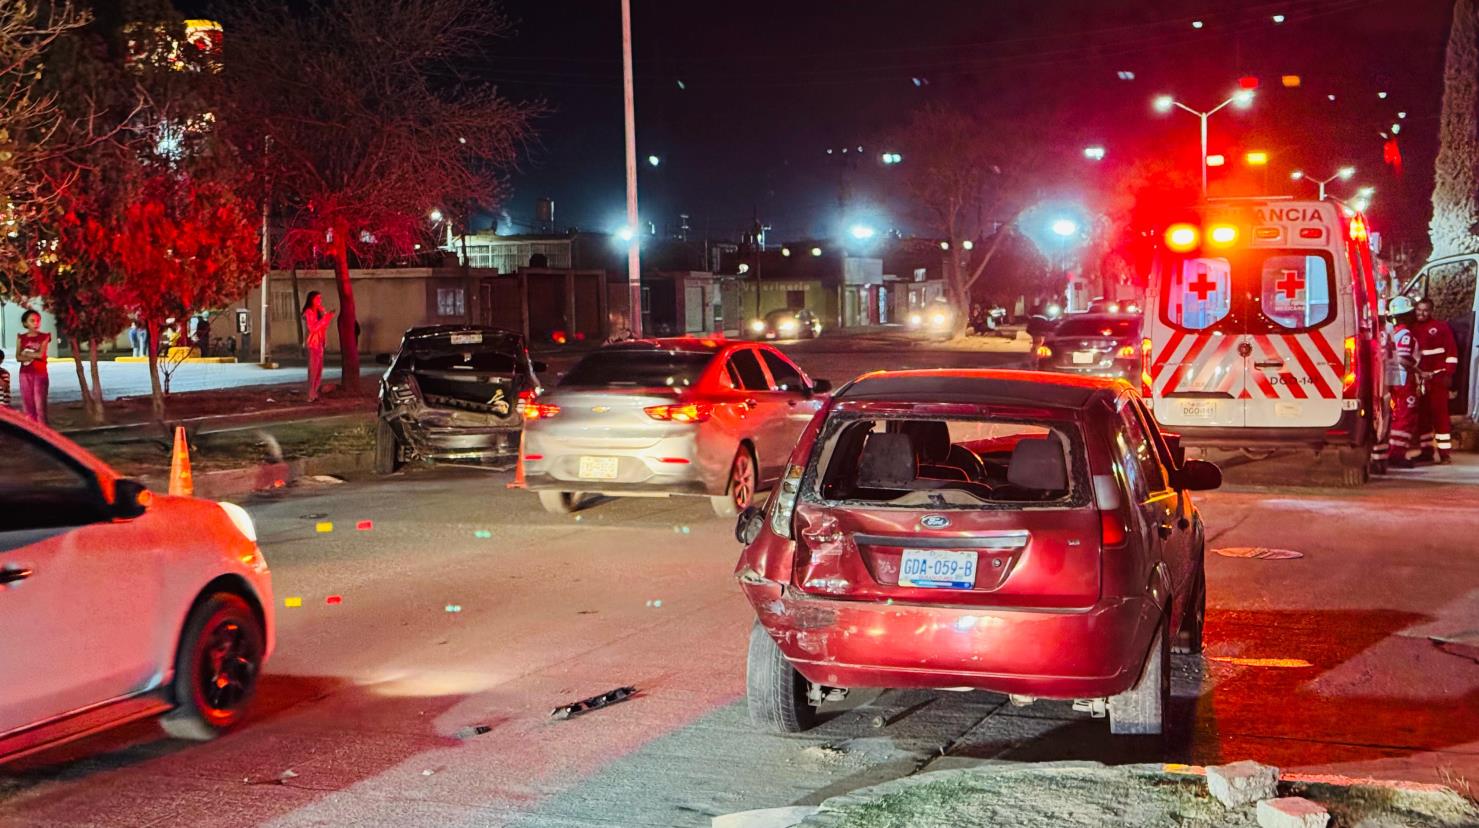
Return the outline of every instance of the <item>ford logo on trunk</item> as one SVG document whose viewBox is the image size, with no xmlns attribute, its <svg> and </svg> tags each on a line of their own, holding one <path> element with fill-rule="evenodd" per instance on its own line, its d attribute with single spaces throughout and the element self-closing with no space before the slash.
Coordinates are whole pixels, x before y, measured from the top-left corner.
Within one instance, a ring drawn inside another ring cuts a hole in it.
<svg viewBox="0 0 1479 828">
<path fill-rule="evenodd" d="M 921 518 L 920 523 L 923 527 L 933 529 L 941 529 L 950 526 L 951 522 L 949 518 L 943 515 L 928 515 Z"/>
</svg>

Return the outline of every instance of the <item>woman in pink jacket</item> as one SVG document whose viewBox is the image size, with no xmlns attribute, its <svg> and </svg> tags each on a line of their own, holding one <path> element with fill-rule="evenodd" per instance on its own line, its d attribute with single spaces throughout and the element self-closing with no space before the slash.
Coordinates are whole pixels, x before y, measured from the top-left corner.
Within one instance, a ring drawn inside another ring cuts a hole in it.
<svg viewBox="0 0 1479 828">
<path fill-rule="evenodd" d="M 334 313 L 324 308 L 322 297 L 319 291 L 314 290 L 308 293 L 302 313 L 304 318 L 306 334 L 305 341 L 308 357 L 308 402 L 319 400 L 319 390 L 322 376 L 324 356 L 328 328 Z"/>
</svg>

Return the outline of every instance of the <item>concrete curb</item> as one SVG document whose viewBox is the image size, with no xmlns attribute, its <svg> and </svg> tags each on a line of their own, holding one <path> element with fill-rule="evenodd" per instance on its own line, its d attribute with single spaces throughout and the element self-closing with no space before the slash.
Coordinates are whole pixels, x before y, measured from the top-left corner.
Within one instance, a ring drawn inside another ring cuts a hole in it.
<svg viewBox="0 0 1479 828">
<path fill-rule="evenodd" d="M 373 417 L 373 407 L 326 407 L 309 404 L 268 411 L 209 415 L 189 418 L 88 427 L 65 430 L 62 434 L 82 445 L 95 445 L 156 439 L 167 439 L 175 426 L 183 426 L 192 434 L 208 434 L 242 429 L 316 421 L 328 422 Z"/>
<path fill-rule="evenodd" d="M 258 464 L 253 466 L 204 472 L 194 475 L 194 496 L 209 499 L 226 499 L 290 487 L 304 478 L 316 475 L 341 475 L 373 470 L 374 452 L 367 450 L 321 455 L 276 463 Z M 142 483 L 157 491 L 166 490 L 168 483 L 167 478 L 150 475 L 142 478 Z"/>
</svg>

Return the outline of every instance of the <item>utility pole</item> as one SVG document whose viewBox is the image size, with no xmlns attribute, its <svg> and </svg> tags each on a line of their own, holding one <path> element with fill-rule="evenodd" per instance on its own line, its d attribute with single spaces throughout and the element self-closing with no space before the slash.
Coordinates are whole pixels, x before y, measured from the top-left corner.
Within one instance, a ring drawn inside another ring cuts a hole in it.
<svg viewBox="0 0 1479 828">
<path fill-rule="evenodd" d="M 630 0 L 621 0 L 623 68 L 625 136 L 625 152 L 627 199 L 627 227 L 630 232 L 628 243 L 629 326 L 633 336 L 641 337 L 643 332 L 641 301 L 640 268 L 640 237 L 637 192 L 633 68 L 631 37 L 631 11 Z"/>
<path fill-rule="evenodd" d="M 269 366 L 269 292 L 270 256 L 270 237 L 269 214 L 271 200 L 270 179 L 263 195 L 261 233 L 263 274 L 260 287 L 261 299 L 261 315 L 259 329 L 259 363 L 264 368 Z M 264 139 L 264 154 L 270 153 L 271 137 L 267 135 Z"/>
</svg>

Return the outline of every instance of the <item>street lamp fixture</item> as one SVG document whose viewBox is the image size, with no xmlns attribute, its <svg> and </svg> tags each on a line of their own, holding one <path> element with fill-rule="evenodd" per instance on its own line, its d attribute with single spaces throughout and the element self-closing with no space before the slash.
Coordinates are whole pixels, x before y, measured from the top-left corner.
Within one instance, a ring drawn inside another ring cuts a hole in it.
<svg viewBox="0 0 1479 828">
<path fill-rule="evenodd" d="M 1369 198 L 1374 195 L 1375 189 L 1373 186 L 1365 186 L 1358 189 L 1357 194 L 1364 198 Z"/>
<path fill-rule="evenodd" d="M 649 165 L 653 167 L 657 167 L 660 165 L 661 161 L 660 157 L 657 155 L 649 155 L 647 158 Z"/>
<path fill-rule="evenodd" d="M 750 269 L 749 264 L 745 263 L 740 263 L 737 267 L 737 272 L 742 275 L 748 273 Z"/>
<path fill-rule="evenodd" d="M 433 222 L 441 222 L 444 218 L 444 214 L 438 209 L 433 209 L 429 215 L 429 219 Z"/>
<path fill-rule="evenodd" d="M 1084 148 L 1083 153 L 1084 157 L 1090 160 L 1096 161 L 1100 161 L 1104 159 L 1106 155 L 1106 149 L 1102 146 L 1094 145 L 1096 146 L 1089 146 Z"/>
<path fill-rule="evenodd" d="M 947 241 L 940 241 L 940 249 L 947 251 L 950 249 L 950 243 Z"/>
<path fill-rule="evenodd" d="M 783 257 L 787 257 L 791 256 L 791 251 L 789 247 L 781 247 L 781 254 Z"/>
<path fill-rule="evenodd" d="M 820 247 L 812 247 L 810 251 L 811 255 L 815 257 L 821 256 L 823 251 Z"/>
<path fill-rule="evenodd" d="M 1251 151 L 1246 153 L 1245 159 L 1247 164 L 1254 166 L 1265 166 L 1268 162 L 1268 154 L 1264 151 Z"/>
<path fill-rule="evenodd" d="M 1169 112 L 1173 107 L 1181 109 L 1197 117 L 1200 121 L 1201 153 L 1200 151 L 1202 191 L 1203 197 L 1207 195 L 1208 139 L 1208 120 L 1211 116 L 1229 105 L 1235 105 L 1242 109 L 1251 106 L 1254 98 L 1254 89 L 1244 88 L 1237 91 L 1216 106 L 1206 111 L 1196 110 L 1176 100 L 1171 95 L 1162 95 L 1155 98 L 1153 104 L 1156 111 L 1164 113 Z"/>
<path fill-rule="evenodd" d="M 865 240 L 873 238 L 876 233 L 875 229 L 870 226 L 862 224 L 854 224 L 849 228 L 849 232 L 852 237 L 858 240 Z"/>
<path fill-rule="evenodd" d="M 635 238 L 635 233 L 632 227 L 628 226 L 623 226 L 616 231 L 616 235 L 621 241 L 630 242 Z"/>
<path fill-rule="evenodd" d="M 1319 199 L 1323 201 L 1326 195 L 1326 186 L 1337 179 L 1348 180 L 1353 177 L 1356 171 L 1355 167 L 1350 165 L 1339 168 L 1333 175 L 1323 179 L 1310 178 L 1317 186 Z M 1307 177 L 1301 170 L 1294 170 L 1290 176 L 1291 180 L 1301 180 Z"/>
<path fill-rule="evenodd" d="M 969 251 L 973 249 L 974 245 L 972 240 L 967 239 L 962 242 L 963 249 Z"/>
<path fill-rule="evenodd" d="M 1074 235 L 1078 230 L 1078 226 L 1076 222 L 1068 218 L 1059 218 L 1052 223 L 1050 227 L 1053 233 L 1061 237 L 1068 237 Z"/>
</svg>

